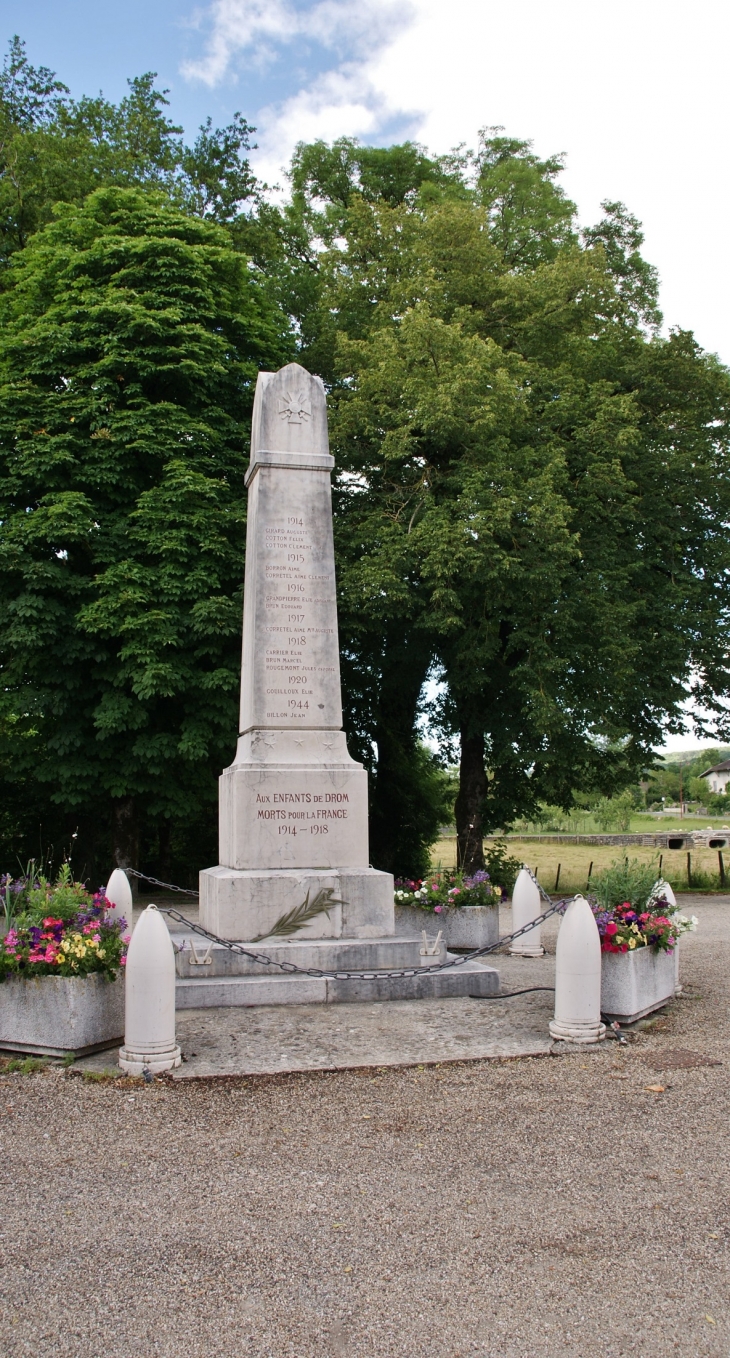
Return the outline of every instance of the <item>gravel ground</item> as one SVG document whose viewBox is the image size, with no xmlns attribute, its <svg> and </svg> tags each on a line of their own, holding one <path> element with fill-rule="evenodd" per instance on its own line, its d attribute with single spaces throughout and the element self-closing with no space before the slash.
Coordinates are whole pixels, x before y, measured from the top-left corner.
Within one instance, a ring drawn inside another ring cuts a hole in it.
<svg viewBox="0 0 730 1358">
<path fill-rule="evenodd" d="M 730 901 L 699 903 L 701 930 L 683 946 L 684 995 L 623 1049 L 614 1044 L 559 1057 L 176 1083 L 94 1082 L 55 1068 L 30 1076 L 0 1076 L 0 1354 L 17 1356 L 250 1358 L 454 1358 L 477 1354 L 498 1358 L 663 1358 L 674 1353 L 727 1356 L 730 1351 L 728 1291 L 728 1098 Z M 689 1050 L 723 1064 L 673 1069 L 671 1052 Z"/>
</svg>

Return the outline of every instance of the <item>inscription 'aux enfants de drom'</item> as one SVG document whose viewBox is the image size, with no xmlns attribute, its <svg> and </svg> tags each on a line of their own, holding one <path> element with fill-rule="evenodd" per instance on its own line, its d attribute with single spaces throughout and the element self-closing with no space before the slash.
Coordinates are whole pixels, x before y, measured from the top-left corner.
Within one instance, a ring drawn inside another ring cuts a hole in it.
<svg viewBox="0 0 730 1358">
<path fill-rule="evenodd" d="M 269 793 L 256 793 L 257 819 L 278 822 L 278 834 L 310 833 L 316 835 L 329 833 L 328 821 L 348 819 L 348 808 L 349 796 L 348 792 L 326 792 L 319 794 L 306 792 L 277 791 Z"/>
</svg>

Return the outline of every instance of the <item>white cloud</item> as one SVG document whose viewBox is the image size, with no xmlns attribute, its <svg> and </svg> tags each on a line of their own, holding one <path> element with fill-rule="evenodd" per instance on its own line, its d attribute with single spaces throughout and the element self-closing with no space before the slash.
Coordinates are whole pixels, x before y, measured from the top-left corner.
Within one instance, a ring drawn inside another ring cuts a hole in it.
<svg viewBox="0 0 730 1358">
<path fill-rule="evenodd" d="M 212 26 L 205 55 L 186 72 L 214 84 L 233 71 L 240 56 L 263 63 L 302 37 L 332 52 L 330 69 L 294 83 L 287 99 L 249 112 L 259 129 L 260 173 L 275 179 L 298 140 L 349 134 L 377 141 L 394 119 L 409 119 L 410 133 L 439 153 L 464 140 L 473 145 L 480 126 L 501 123 L 511 134 L 534 140 L 538 153 L 567 152 L 566 189 L 577 202 L 584 222 L 597 219 L 602 198 L 620 198 L 645 222 L 647 257 L 659 266 L 666 322 L 694 329 L 701 344 L 730 360 L 730 277 L 726 265 L 726 225 L 730 211 L 730 182 L 725 172 L 730 91 L 726 71 L 730 10 L 722 0 L 615 0 L 609 7 L 581 0 L 522 0 L 519 5 L 486 0 L 414 0 L 409 10 L 382 0 L 319 0 L 306 9 L 291 0 L 216 0 L 208 12 Z"/>
<path fill-rule="evenodd" d="M 317 0 L 307 8 L 288 0 L 215 0 L 206 13 L 195 17 L 199 28 L 207 18 L 210 28 L 203 58 L 183 63 L 182 72 L 187 78 L 200 79 L 211 86 L 218 84 L 229 72 L 238 54 L 245 53 L 261 66 L 273 61 L 277 55 L 276 45 L 290 45 L 302 38 L 309 39 L 342 56 L 354 48 L 364 54 L 387 42 L 410 11 L 410 6 L 396 5 L 395 0 Z"/>
</svg>

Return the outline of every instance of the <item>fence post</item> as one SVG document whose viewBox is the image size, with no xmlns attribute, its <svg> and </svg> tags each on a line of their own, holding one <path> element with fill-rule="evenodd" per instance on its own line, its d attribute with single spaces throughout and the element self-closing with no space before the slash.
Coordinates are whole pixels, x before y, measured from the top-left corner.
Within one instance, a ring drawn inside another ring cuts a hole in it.
<svg viewBox="0 0 730 1358">
<path fill-rule="evenodd" d="M 723 855 L 721 849 L 718 852 L 719 870 L 720 884 L 723 888 L 725 885 L 725 873 Z"/>
<path fill-rule="evenodd" d="M 691 853 L 689 850 L 687 853 L 687 877 L 688 887 L 692 887 L 691 872 Z"/>
<path fill-rule="evenodd" d="M 173 945 L 165 920 L 153 904 L 142 913 L 132 936 L 127 955 L 125 985 L 125 1041 L 118 1058 L 120 1067 L 131 1074 L 156 1073 L 174 1068 L 181 1064 L 181 1053 L 175 1038 L 175 965 Z"/>
<path fill-rule="evenodd" d="M 512 896 L 512 932 L 524 927 L 543 912 L 539 889 L 528 870 L 523 867 L 517 876 Z M 542 956 L 545 950 L 541 945 L 540 926 L 538 926 L 513 942 L 510 947 L 510 954 L 525 956 Z"/>
<path fill-rule="evenodd" d="M 601 947 L 597 924 L 590 906 L 583 896 L 577 896 L 567 908 L 559 929 L 556 953 L 555 1016 L 550 1025 L 550 1033 L 554 1039 L 572 1043 L 591 1044 L 601 1041 L 605 1035 L 605 1025 L 600 1018 L 601 986 Z"/>
</svg>

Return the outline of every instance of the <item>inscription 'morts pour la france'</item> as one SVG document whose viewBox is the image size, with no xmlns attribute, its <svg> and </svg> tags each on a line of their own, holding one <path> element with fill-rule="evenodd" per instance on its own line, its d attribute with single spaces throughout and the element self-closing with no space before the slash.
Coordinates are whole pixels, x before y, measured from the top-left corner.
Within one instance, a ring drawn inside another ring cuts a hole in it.
<svg viewBox="0 0 730 1358">
<path fill-rule="evenodd" d="M 333 462 L 328 450 L 325 392 L 321 380 L 293 364 L 276 374 L 260 374 L 253 415 L 251 460 L 246 482 L 249 487 L 240 733 L 259 727 L 340 730 L 342 723 L 330 479 Z"/>
</svg>

